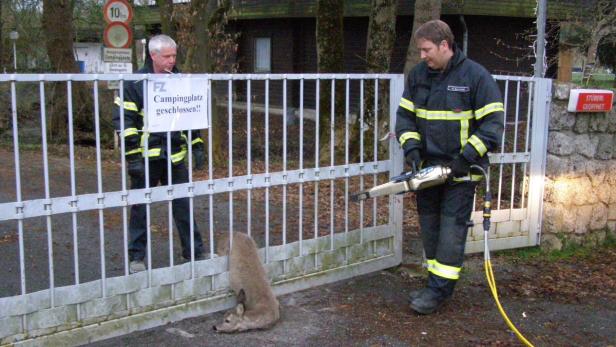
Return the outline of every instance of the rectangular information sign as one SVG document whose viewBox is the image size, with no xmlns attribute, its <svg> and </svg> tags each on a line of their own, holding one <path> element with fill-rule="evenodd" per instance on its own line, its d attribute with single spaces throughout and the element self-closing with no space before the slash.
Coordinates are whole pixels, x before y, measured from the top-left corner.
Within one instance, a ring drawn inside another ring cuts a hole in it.
<svg viewBox="0 0 616 347">
<path fill-rule="evenodd" d="M 145 130 L 149 132 L 161 132 L 196 129 L 203 129 L 209 126 L 207 107 L 207 80 L 202 78 L 181 78 L 151 77 L 147 82 L 146 117 Z"/>
<path fill-rule="evenodd" d="M 128 74 L 132 73 L 132 63 L 116 63 L 104 62 L 103 67 L 104 73 L 119 74 Z M 109 89 L 119 89 L 119 81 L 108 81 L 107 85 Z"/>
<path fill-rule="evenodd" d="M 108 62 L 113 62 L 132 63 L 132 48 L 113 48 L 103 47 L 103 61 Z"/>
<path fill-rule="evenodd" d="M 567 108 L 569 112 L 607 112 L 612 109 L 613 101 L 613 91 L 596 89 L 572 89 L 570 93 L 569 103 Z"/>
</svg>

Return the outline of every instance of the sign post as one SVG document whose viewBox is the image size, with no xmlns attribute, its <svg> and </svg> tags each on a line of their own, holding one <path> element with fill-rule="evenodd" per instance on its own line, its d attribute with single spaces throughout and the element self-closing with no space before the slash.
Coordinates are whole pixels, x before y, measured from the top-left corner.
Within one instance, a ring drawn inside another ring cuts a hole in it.
<svg viewBox="0 0 616 347">
<path fill-rule="evenodd" d="M 132 33 L 129 24 L 133 17 L 133 10 L 131 5 L 125 0 L 107 0 L 103 8 L 103 13 L 104 19 L 107 24 L 103 34 L 103 41 L 105 45 L 103 52 L 103 60 L 105 68 L 105 73 L 132 73 L 132 51 L 131 47 L 133 42 Z M 108 89 L 118 89 L 119 85 L 118 81 L 108 81 Z"/>
</svg>

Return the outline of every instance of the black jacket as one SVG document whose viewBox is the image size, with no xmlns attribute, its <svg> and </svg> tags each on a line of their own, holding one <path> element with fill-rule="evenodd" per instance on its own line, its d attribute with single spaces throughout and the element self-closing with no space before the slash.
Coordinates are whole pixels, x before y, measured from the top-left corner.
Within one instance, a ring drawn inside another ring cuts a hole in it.
<svg viewBox="0 0 616 347">
<path fill-rule="evenodd" d="M 430 69 L 425 62 L 421 62 L 408 74 L 405 89 L 397 112 L 396 135 L 405 153 L 419 148 L 424 165 L 446 164 L 459 155 L 463 155 L 470 163 L 479 164 L 485 167 L 488 163 L 487 152 L 495 150 L 500 142 L 503 131 L 504 108 L 499 88 L 493 78 L 484 67 L 469 59 L 454 45 L 454 54 L 443 72 Z"/>
<path fill-rule="evenodd" d="M 143 80 L 124 81 L 124 124 L 125 154 L 128 161 L 139 156 L 147 157 L 151 160 L 167 158 L 167 133 L 146 133 L 142 132 L 144 119 Z M 171 147 L 171 159 L 174 164 L 182 162 L 186 156 L 188 135 L 186 131 L 175 131 L 170 133 Z M 121 101 L 118 95 L 114 102 L 113 119 L 114 127 L 118 132 L 122 132 L 120 121 L 120 107 Z M 201 138 L 199 130 L 192 130 L 192 145 L 203 146 L 203 141 Z M 138 73 L 153 73 L 153 69 L 149 64 L 138 71 Z M 148 154 L 145 153 L 145 142 L 147 138 L 148 144 Z M 173 72 L 177 73 L 178 71 L 175 67 Z"/>
</svg>

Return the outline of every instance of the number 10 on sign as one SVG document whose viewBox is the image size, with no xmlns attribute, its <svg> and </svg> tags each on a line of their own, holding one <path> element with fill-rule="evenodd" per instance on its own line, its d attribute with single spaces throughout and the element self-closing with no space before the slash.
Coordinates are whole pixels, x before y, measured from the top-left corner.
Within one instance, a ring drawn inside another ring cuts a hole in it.
<svg viewBox="0 0 616 347">
<path fill-rule="evenodd" d="M 132 8 L 130 4 L 125 0 L 108 0 L 103 9 L 103 13 L 105 21 L 109 23 L 117 22 L 128 23 L 132 20 L 133 14 Z"/>
</svg>

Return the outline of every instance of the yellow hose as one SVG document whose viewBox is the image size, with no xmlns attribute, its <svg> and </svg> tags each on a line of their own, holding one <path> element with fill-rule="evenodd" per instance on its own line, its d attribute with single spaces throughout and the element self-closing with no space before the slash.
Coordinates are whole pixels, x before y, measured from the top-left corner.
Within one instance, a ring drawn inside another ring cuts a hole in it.
<svg viewBox="0 0 616 347">
<path fill-rule="evenodd" d="M 488 284 L 492 295 L 501 314 L 508 326 L 523 344 L 530 347 L 534 347 L 516 328 L 508 317 L 499 300 L 494 275 L 490 258 L 489 241 L 489 236 L 491 212 L 491 199 L 492 201 L 489 182 L 490 182 L 489 173 L 484 170 L 480 165 L 471 165 L 471 167 L 480 171 L 484 177 L 486 182 L 486 190 L 484 195 L 483 212 L 484 245 L 484 267 Z"/>
<path fill-rule="evenodd" d="M 534 347 L 518 330 L 513 324 L 508 317 L 501 304 L 500 303 L 496 287 L 496 284 L 492 268 L 491 262 L 489 258 L 484 261 L 484 265 L 486 276 L 490 289 L 495 301 L 498 308 L 502 316 L 509 327 L 523 344 L 530 347 Z"/>
</svg>

